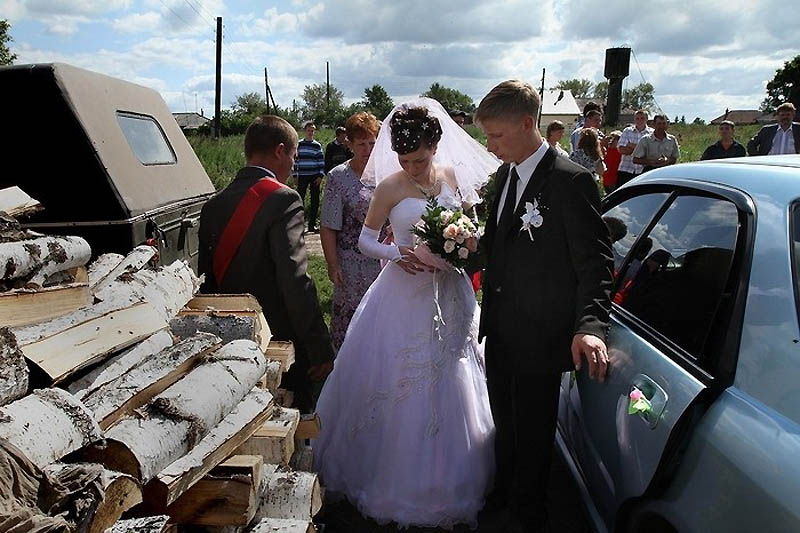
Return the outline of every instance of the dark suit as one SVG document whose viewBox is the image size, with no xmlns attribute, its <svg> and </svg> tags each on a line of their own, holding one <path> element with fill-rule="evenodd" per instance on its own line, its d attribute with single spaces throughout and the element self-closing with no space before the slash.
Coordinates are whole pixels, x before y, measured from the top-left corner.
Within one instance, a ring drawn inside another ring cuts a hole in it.
<svg viewBox="0 0 800 533">
<path fill-rule="evenodd" d="M 298 193 L 289 187 L 281 187 L 270 195 L 261 206 L 230 265 L 222 282 L 214 278 L 212 260 L 219 238 L 246 191 L 267 174 L 264 170 L 254 167 L 245 167 L 239 171 L 233 182 L 206 203 L 201 214 L 199 234 L 199 272 L 206 276 L 202 291 L 208 293 L 250 293 L 257 297 L 275 339 L 294 341 L 297 360 L 284 378 L 283 385 L 294 392 L 297 407 L 308 412 L 312 406 L 311 394 L 312 384 L 306 373 L 309 367 L 332 360 L 334 356 L 328 330 L 324 322 L 315 287 L 307 272 L 307 261 L 303 235 L 304 222 L 303 207 Z"/>
<path fill-rule="evenodd" d="M 778 124 L 772 124 L 761 128 L 751 140 L 747 144 L 747 151 L 750 156 L 761 155 L 768 155 L 772 147 L 772 143 L 778 128 Z M 792 130 L 794 142 L 795 153 L 800 153 L 800 123 L 794 122 L 792 125 Z"/>
<path fill-rule="evenodd" d="M 573 369 L 571 345 L 574 334 L 588 333 L 605 340 L 609 322 L 610 296 L 613 281 L 611 244 L 607 228 L 601 218 L 599 193 L 591 174 L 549 148 L 537 166 L 520 198 L 510 224 L 498 227 L 497 221 L 500 199 L 509 175 L 509 166 L 504 163 L 497 172 L 497 195 L 491 209 L 481 247 L 486 254 L 486 271 L 479 336 L 486 337 L 487 382 L 497 432 L 496 439 L 497 476 L 494 498 L 508 501 L 524 521 L 537 525 L 545 518 L 544 497 L 553 445 L 561 373 Z M 525 213 L 525 204 L 537 199 L 544 223 L 538 228 L 531 228 L 533 239 L 522 228 L 521 216 Z"/>
</svg>

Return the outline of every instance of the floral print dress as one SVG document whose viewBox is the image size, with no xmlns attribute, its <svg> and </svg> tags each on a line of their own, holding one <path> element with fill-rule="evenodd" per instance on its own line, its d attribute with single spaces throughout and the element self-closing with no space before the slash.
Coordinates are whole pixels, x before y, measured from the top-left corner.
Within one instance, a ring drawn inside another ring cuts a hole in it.
<svg viewBox="0 0 800 533">
<path fill-rule="evenodd" d="M 334 286 L 332 314 L 330 332 L 334 347 L 338 351 L 344 339 L 350 321 L 363 296 L 381 271 L 380 262 L 361 254 L 358 248 L 358 241 L 367 212 L 374 188 L 364 185 L 357 174 L 352 169 L 348 161 L 332 169 L 327 177 L 321 219 L 321 225 L 337 232 L 337 253 L 344 283 L 342 287 Z"/>
</svg>

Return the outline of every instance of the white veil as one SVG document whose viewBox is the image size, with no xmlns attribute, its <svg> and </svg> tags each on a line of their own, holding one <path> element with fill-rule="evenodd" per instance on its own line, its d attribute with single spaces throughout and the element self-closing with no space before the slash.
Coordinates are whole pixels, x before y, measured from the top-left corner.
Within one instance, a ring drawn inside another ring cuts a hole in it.
<svg viewBox="0 0 800 533">
<path fill-rule="evenodd" d="M 438 101 L 424 96 L 395 106 L 383 122 L 377 140 L 360 180 L 365 184 L 375 186 L 384 178 L 398 171 L 402 170 L 396 153 L 392 150 L 390 120 L 397 110 L 417 107 L 425 107 L 430 115 L 438 119 L 442 129 L 442 134 L 433 163 L 442 166 L 449 166 L 454 169 L 456 180 L 464 202 L 475 205 L 481 201 L 478 192 L 489 180 L 489 175 L 497 170 L 501 162 L 482 145 L 456 124 Z"/>
</svg>

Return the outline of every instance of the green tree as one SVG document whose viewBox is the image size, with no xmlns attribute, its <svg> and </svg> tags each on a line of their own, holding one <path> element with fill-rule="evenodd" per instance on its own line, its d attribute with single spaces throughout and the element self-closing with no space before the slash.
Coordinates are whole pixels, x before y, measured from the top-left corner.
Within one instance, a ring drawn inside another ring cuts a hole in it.
<svg viewBox="0 0 800 533">
<path fill-rule="evenodd" d="M 555 89 L 570 90 L 574 98 L 588 98 L 592 93 L 593 83 L 587 79 L 570 79 L 561 81 L 556 85 Z M 606 94 L 607 92 L 607 83 L 606 85 Z"/>
<path fill-rule="evenodd" d="M 327 125 L 336 125 L 342 123 L 345 112 L 345 107 L 343 103 L 344 95 L 341 90 L 332 85 L 330 87 L 330 101 L 328 102 L 328 94 L 326 84 L 314 84 L 305 86 L 302 96 L 303 104 L 301 107 L 300 114 L 304 120 L 313 120 L 318 126 Z"/>
<path fill-rule="evenodd" d="M 623 107 L 631 108 L 635 110 L 642 109 L 649 110 L 655 106 L 654 92 L 654 88 L 651 83 L 644 82 L 624 91 L 623 92 Z"/>
<path fill-rule="evenodd" d="M 259 93 L 253 92 L 249 92 L 236 97 L 235 101 L 232 105 L 232 110 L 253 117 L 266 113 L 267 109 L 266 103 L 263 97 Z"/>
<path fill-rule="evenodd" d="M 10 34 L 10 30 L 11 26 L 6 19 L 2 19 L 0 22 L 0 66 L 11 65 L 17 58 L 16 54 L 12 54 L 8 46 L 13 40 Z"/>
<path fill-rule="evenodd" d="M 609 86 L 608 81 L 601 81 L 596 84 L 593 91 L 593 98 L 597 99 L 601 99 L 603 100 L 607 99 L 608 93 L 608 88 Z"/>
<path fill-rule="evenodd" d="M 695 118 L 692 123 L 692 124 L 697 125 L 704 125 L 706 124 L 704 120 L 699 117 L 695 117 Z"/>
<path fill-rule="evenodd" d="M 761 111 L 766 112 L 773 112 L 781 103 L 790 102 L 794 104 L 796 108 L 800 108 L 800 55 L 796 55 L 793 59 L 784 63 L 783 68 L 778 69 L 772 80 L 767 83 L 767 96 L 761 106 Z"/>
<path fill-rule="evenodd" d="M 455 89 L 449 88 L 442 85 L 437 82 L 432 84 L 428 90 L 420 96 L 432 98 L 440 102 L 447 111 L 461 110 L 470 113 L 474 112 L 476 106 L 471 97 Z"/>
<path fill-rule="evenodd" d="M 682 115 L 680 121 L 681 124 L 686 124 L 686 120 L 685 115 Z"/>
<path fill-rule="evenodd" d="M 378 119 L 382 120 L 390 113 L 394 106 L 394 103 L 384 88 L 380 85 L 376 84 L 369 88 L 365 88 L 364 93 L 364 97 L 361 103 L 365 110 L 375 115 Z"/>
</svg>

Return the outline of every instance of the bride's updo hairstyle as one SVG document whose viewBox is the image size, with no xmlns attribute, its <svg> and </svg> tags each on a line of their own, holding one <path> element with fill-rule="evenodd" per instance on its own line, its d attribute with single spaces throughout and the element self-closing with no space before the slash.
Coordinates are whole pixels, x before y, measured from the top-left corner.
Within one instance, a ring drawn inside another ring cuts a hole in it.
<svg viewBox="0 0 800 533">
<path fill-rule="evenodd" d="M 423 146 L 429 149 L 437 145 L 442 135 L 442 129 L 438 119 L 428 113 L 427 109 L 423 107 L 412 107 L 405 109 L 401 109 L 395 112 L 390 121 L 392 150 L 399 155 L 404 155 L 415 151 Z"/>
</svg>

